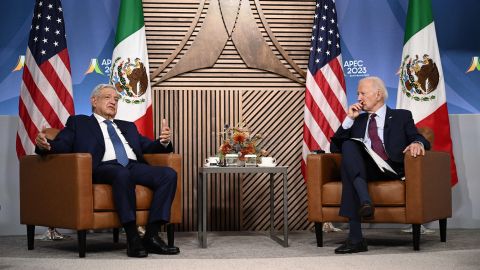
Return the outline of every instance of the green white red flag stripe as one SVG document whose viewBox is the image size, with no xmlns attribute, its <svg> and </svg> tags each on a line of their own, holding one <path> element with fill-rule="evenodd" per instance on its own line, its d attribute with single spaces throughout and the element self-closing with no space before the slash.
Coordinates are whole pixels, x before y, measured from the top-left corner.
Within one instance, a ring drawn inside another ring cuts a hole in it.
<svg viewBox="0 0 480 270">
<path fill-rule="evenodd" d="M 452 148 L 444 79 L 443 73 L 430 0 L 410 0 L 408 9 L 401 68 L 397 99 L 397 108 L 409 109 L 412 113 L 417 127 L 430 127 L 434 132 L 434 141 L 432 147 L 433 150 L 450 152 L 451 156 L 451 182 L 454 186 L 458 181 Z"/>
</svg>

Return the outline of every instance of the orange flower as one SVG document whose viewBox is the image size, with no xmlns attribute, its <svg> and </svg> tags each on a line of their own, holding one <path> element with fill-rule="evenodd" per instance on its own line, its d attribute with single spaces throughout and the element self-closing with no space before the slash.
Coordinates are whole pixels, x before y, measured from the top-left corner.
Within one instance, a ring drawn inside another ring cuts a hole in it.
<svg viewBox="0 0 480 270">
<path fill-rule="evenodd" d="M 232 140 L 233 138 L 234 143 L 240 143 L 240 144 L 244 142 L 247 138 L 247 134 L 246 134 L 242 132 L 235 132 L 233 135 Z"/>
<path fill-rule="evenodd" d="M 224 155 L 228 153 L 232 150 L 232 145 L 227 141 L 225 141 L 220 147 L 219 151 Z"/>
<path fill-rule="evenodd" d="M 219 154 L 223 156 L 229 153 L 239 153 L 239 160 L 245 160 L 245 155 L 250 154 L 257 154 L 257 147 L 258 143 L 262 140 L 262 136 L 259 134 L 252 134 L 249 128 L 244 125 L 244 123 L 240 123 L 239 125 L 234 127 L 230 127 L 226 124 L 224 131 L 220 133 L 223 141 L 218 150 Z"/>
<path fill-rule="evenodd" d="M 246 159 L 245 155 L 250 154 L 254 154 L 255 152 L 255 145 L 251 143 L 250 143 L 246 145 L 240 150 L 241 156 L 238 158 L 241 160 L 246 160 Z"/>
<path fill-rule="evenodd" d="M 255 147 L 252 143 L 248 144 L 243 148 L 241 152 L 243 153 L 241 154 L 254 154 L 255 152 Z"/>
</svg>

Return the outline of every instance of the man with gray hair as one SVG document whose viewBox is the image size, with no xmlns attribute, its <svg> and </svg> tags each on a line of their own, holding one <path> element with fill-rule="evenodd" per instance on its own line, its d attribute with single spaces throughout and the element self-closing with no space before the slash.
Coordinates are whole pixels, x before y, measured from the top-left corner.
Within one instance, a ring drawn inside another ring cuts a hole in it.
<svg viewBox="0 0 480 270">
<path fill-rule="evenodd" d="M 166 153 L 174 151 L 170 138 L 170 130 L 165 120 L 162 121 L 161 135 L 158 139 L 153 141 L 141 135 L 138 131 L 134 123 L 115 119 L 120 96 L 113 85 L 99 84 L 92 92 L 90 100 L 93 114 L 89 116 L 83 115 L 69 116 L 65 128 L 61 130 L 54 140 L 48 140 L 44 131 L 40 132 L 36 138 L 36 152 L 41 155 L 52 153 L 90 153 L 92 157 L 93 183 L 111 184 L 115 205 L 120 221 L 126 232 L 127 238 L 127 255 L 131 257 L 146 257 L 148 253 L 167 254 L 178 254 L 180 250 L 176 247 L 170 247 L 159 237 L 158 233 L 161 225 L 169 222 L 171 205 L 176 191 L 177 176 L 175 171 L 168 167 L 149 166 L 143 159 L 143 153 Z M 145 235 L 143 241 L 139 236 L 136 225 L 136 206 L 135 187 L 137 183 L 148 187 L 154 191 Z"/>
<path fill-rule="evenodd" d="M 362 235 L 361 226 L 361 219 L 370 219 L 374 217 L 374 206 L 368 192 L 367 180 L 386 179 L 397 179 L 404 176 L 404 155 L 408 150 L 413 157 L 425 154 L 425 149 L 430 149 L 430 144 L 418 131 L 415 125 L 410 111 L 401 109 L 392 109 L 386 106 L 385 101 L 389 95 L 383 82 L 379 77 L 366 77 L 359 81 L 357 93 L 358 102 L 348 108 L 347 116 L 332 138 L 331 152 L 342 152 L 341 170 L 342 188 L 342 195 L 339 215 L 349 218 L 350 231 L 348 239 L 334 251 L 338 254 L 363 252 L 368 250 L 367 244 Z M 382 172 L 375 163 L 356 141 L 349 138 L 359 138 L 395 170 L 396 175 Z"/>
</svg>

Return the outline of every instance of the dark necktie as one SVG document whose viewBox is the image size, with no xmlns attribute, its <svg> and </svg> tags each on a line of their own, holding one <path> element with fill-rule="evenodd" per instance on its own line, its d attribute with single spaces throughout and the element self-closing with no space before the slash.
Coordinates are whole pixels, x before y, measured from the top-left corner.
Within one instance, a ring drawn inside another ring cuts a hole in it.
<svg viewBox="0 0 480 270">
<path fill-rule="evenodd" d="M 112 123 L 112 121 L 108 120 L 103 121 L 107 124 L 107 130 L 114 148 L 115 153 L 117 161 L 117 162 L 123 166 L 127 165 L 129 161 L 127 154 L 122 142 L 115 129 Z"/>
<path fill-rule="evenodd" d="M 381 140 L 378 134 L 376 119 L 375 118 L 376 114 L 374 113 L 370 115 L 370 120 L 368 128 L 368 134 L 371 141 L 371 148 L 383 159 L 387 161 L 388 157 L 386 153 Z"/>
</svg>

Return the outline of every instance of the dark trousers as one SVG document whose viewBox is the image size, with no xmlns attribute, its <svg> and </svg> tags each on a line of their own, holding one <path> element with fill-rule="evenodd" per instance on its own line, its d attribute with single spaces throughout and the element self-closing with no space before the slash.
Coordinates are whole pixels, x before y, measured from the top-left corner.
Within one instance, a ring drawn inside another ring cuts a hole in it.
<svg viewBox="0 0 480 270">
<path fill-rule="evenodd" d="M 361 204 L 357 190 L 354 185 L 354 181 L 358 178 L 364 179 L 365 186 L 367 181 L 382 179 L 398 179 L 399 177 L 395 177 L 382 172 L 367 153 L 365 151 L 357 142 L 351 140 L 347 140 L 342 143 L 342 160 L 341 167 L 342 193 L 341 204 L 339 214 L 341 216 L 356 220 L 360 220 L 357 212 Z M 391 165 L 393 169 L 401 174 L 403 173 L 403 165 L 387 161 Z M 367 190 L 366 186 L 361 190 Z"/>
<path fill-rule="evenodd" d="M 149 214 L 149 223 L 158 222 L 168 222 L 170 218 L 170 208 L 175 195 L 177 182 L 177 174 L 173 169 L 166 167 L 151 166 L 137 161 L 132 161 L 125 167 L 119 164 L 115 161 L 102 162 L 93 172 L 93 182 L 112 185 L 113 194 L 115 206 L 121 223 L 124 224 L 136 220 L 136 204 L 135 185 L 138 184 L 148 187 L 153 191 L 153 196 Z"/>
</svg>

